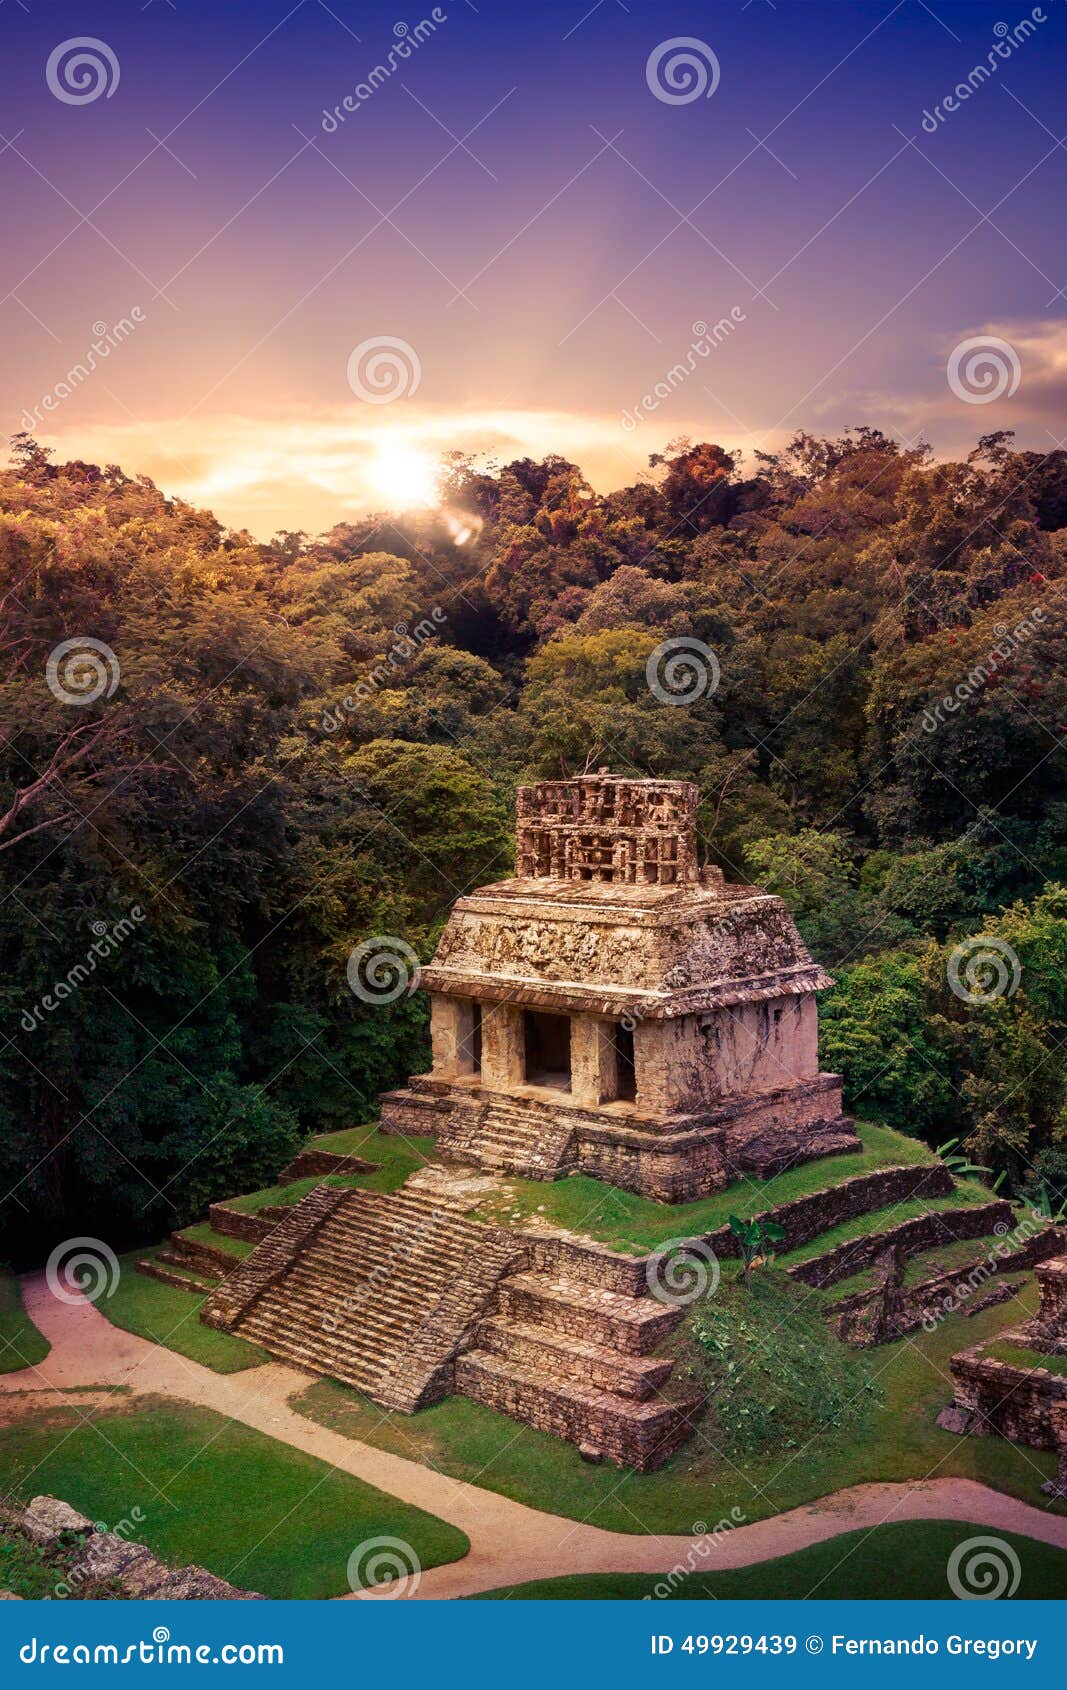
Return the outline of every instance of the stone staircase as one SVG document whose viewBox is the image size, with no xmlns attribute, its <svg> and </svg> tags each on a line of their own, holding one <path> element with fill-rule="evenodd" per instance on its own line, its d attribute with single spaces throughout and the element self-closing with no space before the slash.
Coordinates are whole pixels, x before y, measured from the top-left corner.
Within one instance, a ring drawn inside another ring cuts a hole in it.
<svg viewBox="0 0 1067 1690">
<path fill-rule="evenodd" d="M 545 1107 L 525 1108 L 495 1099 L 474 1104 L 469 1111 L 456 1110 L 437 1132 L 437 1150 L 442 1159 L 471 1164 L 491 1173 L 520 1175 L 529 1179 L 554 1180 L 568 1172 L 574 1161 L 575 1128 L 573 1122 Z"/>
<path fill-rule="evenodd" d="M 662 1464 L 685 1441 L 704 1402 L 697 1391 L 669 1391 L 672 1358 L 653 1353 L 682 1318 L 682 1310 L 644 1295 L 613 1290 L 549 1272 L 522 1270 L 503 1279 L 497 1289 L 493 1313 L 479 1324 L 471 1347 L 456 1360 L 455 1390 L 488 1406 L 576 1444 L 587 1457 L 647 1471 Z"/>
<path fill-rule="evenodd" d="M 366 1393 L 383 1406 L 410 1412 L 447 1394 L 452 1385 L 451 1363 L 457 1350 L 486 1307 L 500 1278 L 523 1254 L 520 1239 L 464 1219 L 458 1207 L 426 1193 L 403 1191 L 384 1195 L 317 1186 L 210 1298 L 202 1317 L 311 1372 L 329 1375 Z"/>
</svg>

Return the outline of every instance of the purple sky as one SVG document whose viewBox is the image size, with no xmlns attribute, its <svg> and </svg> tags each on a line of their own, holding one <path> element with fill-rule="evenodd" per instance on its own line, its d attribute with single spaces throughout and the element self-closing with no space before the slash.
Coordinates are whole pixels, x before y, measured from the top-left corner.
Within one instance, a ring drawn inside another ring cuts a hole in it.
<svg viewBox="0 0 1067 1690">
<path fill-rule="evenodd" d="M 913 0 L 722 0 L 717 4 L 464 0 L 428 5 L 161 0 L 44 5 L 8 0 L 0 10 L 8 89 L 0 145 L 6 238 L 1 262 L 6 432 L 25 426 L 65 453 L 119 462 L 263 535 L 280 526 L 319 529 L 358 510 L 424 493 L 429 462 L 450 446 L 502 455 L 558 450 L 579 460 L 598 488 L 634 480 L 654 450 L 683 432 L 747 450 L 780 444 L 798 427 L 830 431 L 865 420 L 952 454 L 995 427 L 1015 427 L 1023 444 L 1049 447 L 1062 436 L 1067 357 L 1061 123 L 1067 16 L 1062 0 L 1036 6 Z M 965 340 L 994 338 L 990 359 L 949 379 L 951 354 Z M 695 41 L 692 67 L 670 82 L 678 37 Z M 61 43 L 92 37 L 84 78 Z M 350 356 L 386 341 L 385 363 Z"/>
</svg>

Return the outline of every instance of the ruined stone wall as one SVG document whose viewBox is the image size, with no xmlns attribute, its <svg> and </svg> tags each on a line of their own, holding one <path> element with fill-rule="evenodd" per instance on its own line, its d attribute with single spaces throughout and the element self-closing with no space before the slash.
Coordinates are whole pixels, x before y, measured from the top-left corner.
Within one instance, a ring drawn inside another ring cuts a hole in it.
<svg viewBox="0 0 1067 1690">
<path fill-rule="evenodd" d="M 685 1202 L 721 1190 L 728 1183 L 722 1132 L 715 1127 L 704 1133 L 659 1137 L 645 1133 L 629 1132 L 620 1126 L 611 1128 L 578 1128 L 576 1143 L 577 1171 L 610 1184 L 667 1203 Z"/>
<path fill-rule="evenodd" d="M 975 1435 L 997 1435 L 1041 1450 L 1058 1448 L 1054 1416 L 1056 1405 L 1067 1403 L 1067 1379 L 1040 1369 L 1028 1370 L 990 1358 L 979 1351 L 966 1351 L 952 1357 L 951 1370 L 955 1384 L 954 1414 L 960 1416 L 959 1424 Z"/>
<path fill-rule="evenodd" d="M 911 1256 L 947 1242 L 988 1236 L 997 1225 L 1009 1230 L 1014 1218 L 1012 1208 L 1006 1201 L 998 1200 L 968 1208 L 933 1211 L 880 1233 L 873 1233 L 846 1242 L 811 1261 L 797 1265 L 790 1270 L 793 1276 L 810 1285 L 819 1287 L 832 1285 L 870 1267 L 891 1243 L 900 1242 Z"/>
<path fill-rule="evenodd" d="M 796 1249 L 849 1219 L 921 1196 L 930 1198 L 946 1195 L 953 1189 L 953 1177 L 942 1162 L 935 1165 L 897 1167 L 857 1176 L 834 1187 L 763 1211 L 755 1219 L 772 1220 L 784 1228 L 786 1237 L 777 1247 L 781 1254 Z M 739 1245 L 726 1225 L 707 1235 L 706 1241 L 720 1258 L 739 1255 Z"/>
<path fill-rule="evenodd" d="M 638 1093 L 644 1107 L 689 1111 L 710 1107 L 734 1097 L 750 1097 L 778 1091 L 818 1075 L 818 1020 L 814 993 L 735 1005 L 698 1016 L 683 1016 L 668 1021 L 643 1023 L 635 1033 Z"/>
</svg>

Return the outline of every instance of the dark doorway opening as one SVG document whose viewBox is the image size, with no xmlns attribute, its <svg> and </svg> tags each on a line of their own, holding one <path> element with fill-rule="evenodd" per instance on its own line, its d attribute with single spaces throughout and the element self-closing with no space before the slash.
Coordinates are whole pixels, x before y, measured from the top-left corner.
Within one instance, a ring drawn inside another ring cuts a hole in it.
<svg viewBox="0 0 1067 1690">
<path fill-rule="evenodd" d="M 524 1014 L 525 1073 L 527 1083 L 569 1091 L 571 1087 L 570 1020 L 565 1016 L 526 1010 Z"/>
<path fill-rule="evenodd" d="M 614 1028 L 614 1040 L 616 1064 L 616 1099 L 624 1101 L 636 1101 L 636 1084 L 634 1038 L 633 1029 L 617 1023 Z"/>
<path fill-rule="evenodd" d="M 472 1075 L 480 1075 L 482 1068 L 482 1004 L 476 1001 L 470 1004 L 469 1011 L 464 1018 L 465 1023 L 460 1046 L 460 1071 Z"/>
</svg>

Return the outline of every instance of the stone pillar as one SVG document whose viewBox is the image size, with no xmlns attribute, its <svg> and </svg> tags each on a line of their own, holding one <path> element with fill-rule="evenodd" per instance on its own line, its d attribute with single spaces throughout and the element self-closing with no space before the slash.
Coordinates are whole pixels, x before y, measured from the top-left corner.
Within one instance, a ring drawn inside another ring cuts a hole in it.
<svg viewBox="0 0 1067 1690">
<path fill-rule="evenodd" d="M 617 1065 L 612 1023 L 590 1015 L 578 1015 L 571 1019 L 571 1090 L 575 1102 L 588 1106 L 594 1106 L 617 1097 Z"/>
<path fill-rule="evenodd" d="M 500 1091 L 510 1091 L 525 1082 L 524 1062 L 523 1011 L 521 1006 L 509 1003 L 487 1003 L 483 1004 L 482 1027 L 482 1082 L 488 1088 Z"/>
<path fill-rule="evenodd" d="M 459 1070 L 459 1052 L 462 1035 L 460 1000 L 434 993 L 431 996 L 431 1034 L 433 1061 L 432 1072 L 434 1077 L 448 1080 L 455 1078 Z"/>
</svg>

